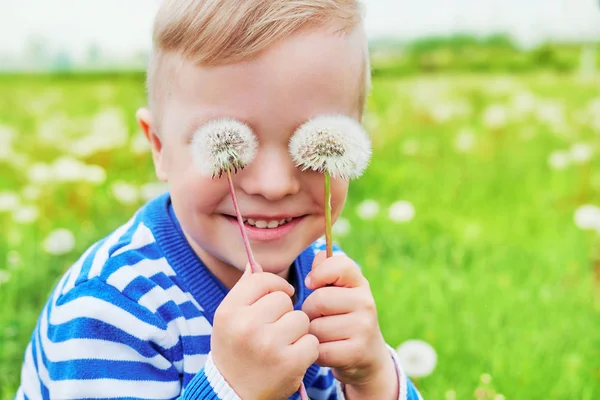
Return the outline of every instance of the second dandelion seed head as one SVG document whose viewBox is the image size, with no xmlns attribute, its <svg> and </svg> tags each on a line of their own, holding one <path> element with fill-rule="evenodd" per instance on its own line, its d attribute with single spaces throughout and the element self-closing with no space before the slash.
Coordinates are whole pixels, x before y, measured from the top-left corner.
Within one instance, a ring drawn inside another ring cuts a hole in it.
<svg viewBox="0 0 600 400">
<path fill-rule="evenodd" d="M 315 118 L 300 126 L 290 140 L 289 149 L 296 166 L 304 170 L 310 170 L 323 173 L 327 172 L 334 178 L 338 177 L 347 180 L 360 177 L 368 164 L 371 154 L 371 146 L 368 136 L 359 123 L 349 117 L 338 115 L 323 115 Z"/>
</svg>

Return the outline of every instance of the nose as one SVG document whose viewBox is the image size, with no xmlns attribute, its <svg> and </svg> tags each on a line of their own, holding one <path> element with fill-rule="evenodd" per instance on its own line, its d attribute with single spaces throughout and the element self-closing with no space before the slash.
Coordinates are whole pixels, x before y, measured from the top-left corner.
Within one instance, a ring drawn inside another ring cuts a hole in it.
<svg viewBox="0 0 600 400">
<path fill-rule="evenodd" d="M 286 150 L 277 148 L 269 147 L 259 149 L 255 159 L 247 168 L 243 176 L 239 183 L 242 190 L 249 195 L 259 195 L 270 201 L 277 201 L 289 195 L 297 194 L 300 189 L 299 171 L 294 165 L 291 157 Z"/>
</svg>

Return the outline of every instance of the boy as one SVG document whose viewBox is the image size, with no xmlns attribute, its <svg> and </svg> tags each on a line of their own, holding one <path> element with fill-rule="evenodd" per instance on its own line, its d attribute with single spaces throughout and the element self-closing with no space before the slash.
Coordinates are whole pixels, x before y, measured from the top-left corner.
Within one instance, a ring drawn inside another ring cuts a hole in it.
<svg viewBox="0 0 600 400">
<path fill-rule="evenodd" d="M 296 169 L 288 152 L 289 137 L 299 125 L 319 114 L 343 114 L 361 121 L 369 78 L 368 53 L 358 0 L 168 0 L 160 7 L 154 27 L 154 51 L 148 73 L 149 109 L 138 110 L 137 119 L 151 146 L 157 177 L 169 184 L 169 193 L 147 203 L 124 225 L 89 249 L 63 277 L 45 307 L 26 352 L 18 399 L 134 398 L 139 399 L 296 399 L 301 381 L 312 399 L 415 399 L 419 397 L 379 330 L 374 301 L 367 282 L 353 262 L 339 253 L 325 260 L 319 239 L 323 233 L 323 192 L 322 175 Z M 190 153 L 191 136 L 202 124 L 226 116 L 250 125 L 260 144 L 253 163 L 233 177 L 254 254 L 265 273 L 249 274 L 226 179 L 204 177 L 194 169 Z M 341 213 L 349 185 L 341 180 L 333 180 L 333 220 Z"/>
</svg>

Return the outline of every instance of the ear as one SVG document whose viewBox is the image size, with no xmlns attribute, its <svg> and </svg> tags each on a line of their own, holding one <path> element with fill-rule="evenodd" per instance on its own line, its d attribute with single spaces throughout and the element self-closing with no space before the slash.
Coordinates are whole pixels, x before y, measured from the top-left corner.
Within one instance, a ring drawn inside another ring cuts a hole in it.
<svg viewBox="0 0 600 400">
<path fill-rule="evenodd" d="M 167 182 L 168 180 L 166 165 L 162 152 L 163 148 L 161 140 L 156 130 L 151 112 L 147 108 L 142 108 L 137 111 L 136 115 L 137 121 L 145 136 L 152 150 L 153 158 L 156 174 L 160 181 Z"/>
</svg>

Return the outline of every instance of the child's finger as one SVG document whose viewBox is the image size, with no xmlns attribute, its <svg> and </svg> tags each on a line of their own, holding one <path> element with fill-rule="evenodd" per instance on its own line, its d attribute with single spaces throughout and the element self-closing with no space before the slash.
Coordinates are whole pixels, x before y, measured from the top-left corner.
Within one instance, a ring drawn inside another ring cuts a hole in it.
<svg viewBox="0 0 600 400">
<path fill-rule="evenodd" d="M 317 337 L 320 343 L 325 343 L 335 341 L 345 340 L 351 338 L 352 334 L 355 330 L 357 321 L 353 318 L 349 318 L 349 315 L 333 315 L 314 319 L 311 323 L 309 332 Z"/>
<path fill-rule="evenodd" d="M 301 366 L 306 366 L 306 369 L 317 360 L 319 356 L 319 341 L 314 335 L 306 334 L 289 347 L 288 358 L 294 360 Z"/>
<path fill-rule="evenodd" d="M 299 340 L 300 338 L 309 333 L 310 325 L 310 321 L 307 315 L 303 312 L 299 310 L 295 310 L 285 314 L 271 326 L 277 331 L 277 340 L 288 345 L 293 344 Z"/>
<path fill-rule="evenodd" d="M 336 341 L 325 343 L 321 343 L 319 346 L 319 356 L 317 362 L 321 366 L 333 368 L 341 368 L 346 367 L 349 365 L 355 365 L 359 362 L 358 358 L 359 354 L 356 350 L 357 346 L 355 341 L 352 339 L 348 339 L 344 340 Z"/>
<path fill-rule="evenodd" d="M 310 294 L 303 304 L 302 309 L 308 316 L 311 321 L 316 318 L 332 315 L 345 314 L 361 309 L 367 304 L 372 304 L 372 299 L 366 297 L 364 290 L 356 288 L 324 287 Z"/>
<path fill-rule="evenodd" d="M 327 259 L 327 255 L 326 251 L 319 251 L 315 256 L 313 260 L 312 266 L 312 270 L 314 270 L 315 269 Z"/>
<path fill-rule="evenodd" d="M 263 273 L 254 273 L 243 276 L 230 291 L 225 300 L 234 304 L 247 305 L 252 305 L 259 299 L 268 294 L 279 291 L 286 293 L 289 297 L 293 296 L 295 290 L 293 286 L 288 283 L 285 279 L 275 274 L 262 272 Z"/>
<path fill-rule="evenodd" d="M 330 285 L 341 287 L 357 287 L 365 285 L 367 283 L 360 270 L 354 261 L 345 256 L 337 256 L 323 260 L 319 265 L 318 263 L 308 275 L 305 281 L 306 286 L 311 290 L 315 290 L 322 287 Z"/>
<path fill-rule="evenodd" d="M 284 291 L 276 291 L 266 295 L 257 300 L 250 308 L 249 313 L 250 319 L 260 324 L 261 323 L 269 324 L 277 321 L 288 312 L 293 311 L 293 304 L 290 296 L 288 296 Z"/>
</svg>

